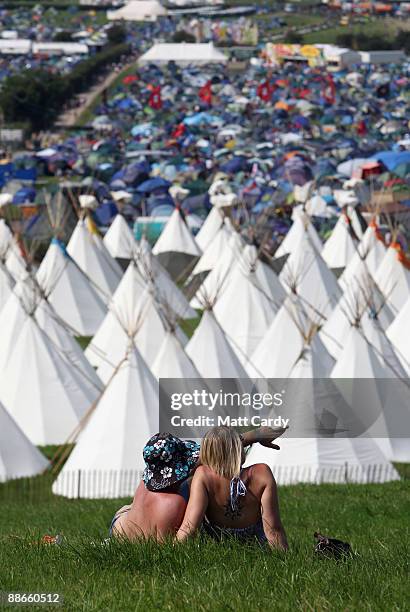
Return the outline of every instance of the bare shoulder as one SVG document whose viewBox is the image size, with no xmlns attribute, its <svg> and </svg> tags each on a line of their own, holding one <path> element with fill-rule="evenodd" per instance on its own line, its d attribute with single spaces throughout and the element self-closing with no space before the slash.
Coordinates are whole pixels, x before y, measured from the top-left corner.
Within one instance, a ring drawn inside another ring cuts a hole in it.
<svg viewBox="0 0 410 612">
<path fill-rule="evenodd" d="M 158 503 L 155 508 L 158 512 L 159 516 L 164 518 L 163 519 L 159 518 L 159 522 L 173 522 L 181 517 L 181 521 L 186 509 L 187 504 L 183 497 L 177 493 L 167 494 L 155 493 L 158 497 Z"/>
<path fill-rule="evenodd" d="M 200 481 L 206 481 L 212 478 L 213 474 L 214 474 L 210 468 L 207 466 L 201 465 L 196 468 L 193 480 Z"/>
<path fill-rule="evenodd" d="M 251 466 L 247 468 L 249 476 L 260 484 L 266 485 L 271 484 L 276 484 L 273 474 L 270 468 L 267 464 L 259 463 Z"/>
<path fill-rule="evenodd" d="M 165 536 L 170 533 L 176 532 L 181 524 L 186 510 L 187 504 L 181 495 L 176 494 L 172 494 L 164 497 L 157 509 L 156 518 L 157 527 L 161 535 Z"/>
</svg>

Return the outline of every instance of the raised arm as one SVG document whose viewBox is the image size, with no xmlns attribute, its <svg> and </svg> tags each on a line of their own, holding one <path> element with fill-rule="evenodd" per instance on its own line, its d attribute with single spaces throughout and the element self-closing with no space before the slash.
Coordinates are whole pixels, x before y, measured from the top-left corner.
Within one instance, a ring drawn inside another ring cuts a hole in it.
<svg viewBox="0 0 410 612">
<path fill-rule="evenodd" d="M 280 450 L 280 447 L 278 445 L 274 444 L 274 440 L 281 436 L 285 432 L 287 428 L 273 428 L 265 426 L 258 427 L 260 428 L 252 430 L 246 432 L 241 435 L 244 447 L 248 446 L 252 444 L 257 443 L 261 444 L 261 445 L 274 450 Z"/>
<path fill-rule="evenodd" d="M 266 485 L 262 494 L 261 501 L 261 507 L 263 526 L 265 534 L 271 547 L 283 550 L 288 550 L 288 545 L 286 535 L 280 518 L 279 503 L 276 482 L 269 468 L 267 468 L 266 481 Z"/>
<path fill-rule="evenodd" d="M 208 506 L 208 495 L 203 472 L 203 468 L 199 467 L 196 471 L 191 483 L 189 500 L 183 521 L 177 533 L 176 537 L 178 541 L 183 541 L 194 534 L 201 525 Z"/>
</svg>

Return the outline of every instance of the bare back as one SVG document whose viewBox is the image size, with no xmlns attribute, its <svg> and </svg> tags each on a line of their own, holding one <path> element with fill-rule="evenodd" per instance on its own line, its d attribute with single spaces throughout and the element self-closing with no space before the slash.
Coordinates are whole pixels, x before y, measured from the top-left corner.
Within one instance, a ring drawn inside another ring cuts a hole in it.
<svg viewBox="0 0 410 612">
<path fill-rule="evenodd" d="M 191 484 L 190 496 L 183 522 L 177 533 L 177 540 L 182 541 L 197 532 L 205 517 L 213 526 L 229 529 L 244 529 L 262 523 L 265 536 L 270 546 L 283 550 L 288 548 L 285 532 L 280 519 L 279 506 L 276 483 L 272 473 L 268 466 L 264 464 L 257 464 L 241 471 L 241 479 L 246 489 L 242 489 L 242 494 L 236 496 L 236 504 L 231 504 L 232 498 L 230 489 L 231 481 L 226 478 L 220 476 L 207 466 L 203 465 L 197 468 Z"/>
<path fill-rule="evenodd" d="M 258 466 L 253 466 L 243 469 L 240 476 L 246 488 L 246 494 L 238 497 L 238 499 L 235 509 L 232 508 L 230 496 L 230 481 L 215 473 L 208 467 L 201 467 L 204 473 L 204 482 L 208 492 L 208 504 L 206 512 L 206 518 L 213 524 L 221 527 L 232 528 L 240 528 L 255 524 L 261 520 L 261 498 L 263 490 L 263 482 Z"/>
<path fill-rule="evenodd" d="M 136 491 L 133 502 L 128 511 L 121 514 L 115 524 L 114 531 L 115 534 L 124 536 L 129 539 L 146 538 L 154 538 L 160 541 L 164 540 L 168 536 L 174 536 L 178 529 L 183 519 L 184 513 L 187 505 L 184 499 L 176 490 L 156 492 L 152 492 L 147 489 L 142 481 Z"/>
</svg>

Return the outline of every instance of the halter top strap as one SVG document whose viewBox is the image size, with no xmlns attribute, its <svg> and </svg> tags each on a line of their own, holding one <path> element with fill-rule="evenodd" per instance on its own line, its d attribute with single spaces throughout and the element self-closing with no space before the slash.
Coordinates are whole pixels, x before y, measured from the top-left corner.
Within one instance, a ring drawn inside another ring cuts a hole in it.
<svg viewBox="0 0 410 612">
<path fill-rule="evenodd" d="M 245 496 L 247 491 L 246 487 L 244 483 L 240 477 L 233 477 L 230 482 L 230 503 L 232 511 L 235 512 L 238 504 L 238 500 L 240 496 Z"/>
</svg>

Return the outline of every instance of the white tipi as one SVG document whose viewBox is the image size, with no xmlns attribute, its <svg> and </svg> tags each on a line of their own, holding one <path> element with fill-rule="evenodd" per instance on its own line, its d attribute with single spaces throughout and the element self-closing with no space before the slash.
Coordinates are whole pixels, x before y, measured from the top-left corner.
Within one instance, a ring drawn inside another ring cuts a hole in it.
<svg viewBox="0 0 410 612">
<path fill-rule="evenodd" d="M 242 365 L 211 310 L 206 309 L 203 314 L 200 322 L 194 333 L 185 348 L 186 352 L 203 378 L 208 378 L 247 379 L 248 375 Z"/>
<path fill-rule="evenodd" d="M 186 274 L 201 255 L 201 250 L 195 240 L 183 218 L 179 209 L 176 207 L 166 224 L 152 251 L 154 255 L 158 256 L 160 262 L 175 280 Z"/>
<path fill-rule="evenodd" d="M 0 260 L 3 261 L 12 242 L 12 233 L 9 227 L 4 219 L 0 217 Z"/>
<path fill-rule="evenodd" d="M 231 343 L 239 359 L 246 369 L 250 358 L 257 346 L 265 335 L 280 305 L 275 302 L 257 277 L 256 269 L 244 260 L 237 264 L 230 277 L 229 282 L 225 290 L 217 300 L 214 309 L 215 316 Z"/>
<path fill-rule="evenodd" d="M 197 379 L 201 378 L 197 369 L 187 354 L 173 330 L 170 330 L 165 333 L 165 336 L 157 355 L 152 365 L 151 370 L 156 378 Z"/>
<path fill-rule="evenodd" d="M 130 260 L 134 256 L 137 244 L 133 234 L 123 215 L 117 214 L 110 226 L 103 239 L 104 244 L 113 258 Z"/>
<path fill-rule="evenodd" d="M 250 363 L 247 369 L 250 376 L 256 378 L 286 378 L 300 355 L 303 347 L 303 341 L 301 330 L 306 328 L 307 317 L 296 295 L 290 294 L 280 308 L 262 339 L 251 356 Z"/>
<path fill-rule="evenodd" d="M 1 403 L 0 404 L 0 483 L 11 479 L 36 476 L 42 473 L 48 467 L 48 462 L 43 454 L 33 445 Z"/>
<path fill-rule="evenodd" d="M 399 475 L 376 444 L 370 438 L 360 437 L 343 438 L 336 431 L 341 430 L 357 431 L 359 427 L 350 408 L 331 380 L 324 380 L 328 375 L 331 364 L 321 346 L 319 337 L 315 335 L 312 340 L 306 342 L 299 358 L 292 369 L 285 404 L 288 408 L 286 414 L 293 425 L 280 441 L 280 452 L 275 453 L 259 445 L 254 445 L 247 459 L 246 466 L 261 462 L 269 464 L 279 483 L 284 484 L 308 483 L 383 482 L 399 479 Z"/>
<path fill-rule="evenodd" d="M 98 367 L 107 357 L 113 347 L 112 345 L 118 337 L 123 335 L 123 329 L 131 331 L 135 330 L 136 322 L 140 314 L 142 299 L 146 297 L 146 284 L 139 271 L 137 264 L 133 261 L 131 261 L 113 296 L 109 305 L 109 309 L 97 332 L 85 351 L 86 357 L 94 367 Z M 125 353 L 125 348 L 121 343 L 120 359 Z"/>
<path fill-rule="evenodd" d="M 86 383 L 83 373 L 74 365 L 67 361 L 42 330 L 32 315 L 27 315 L 8 363 L 4 366 L 1 378 L 0 398 L 29 439 L 36 445 L 61 444 L 65 442 L 86 411 L 98 395 L 98 390 Z"/>
<path fill-rule="evenodd" d="M 398 416 L 407 421 L 407 428 L 410 423 L 410 414 L 408 410 L 410 403 L 410 391 L 405 382 L 399 379 L 388 363 L 384 361 L 365 336 L 364 331 L 355 324 L 351 328 L 343 349 L 331 373 L 331 378 L 338 379 L 336 383 L 340 388 L 346 400 L 353 409 L 360 412 L 359 416 L 366 422 L 368 435 L 374 438 L 377 443 L 389 459 L 397 461 L 408 461 L 410 457 L 410 445 L 408 439 L 399 437 L 396 430 L 391 437 L 389 432 L 392 425 L 396 427 Z M 366 397 L 363 401 L 363 383 L 361 379 L 374 379 L 373 383 L 366 385 Z M 388 380 L 398 380 L 393 386 Z M 349 384 L 344 383 L 342 379 L 348 379 Z"/>
<path fill-rule="evenodd" d="M 203 253 L 219 230 L 222 225 L 223 221 L 223 214 L 221 210 L 214 205 L 209 213 L 195 238 L 198 245 Z"/>
<path fill-rule="evenodd" d="M 0 262 L 0 312 L 3 307 L 7 301 L 11 294 L 14 285 L 14 281 L 6 267 Z"/>
<path fill-rule="evenodd" d="M 410 318 L 410 295 L 409 297 L 399 313 L 387 329 L 386 334 L 396 348 L 399 357 L 408 374 L 410 374 L 410 324 L 409 326 Z"/>
<path fill-rule="evenodd" d="M 303 211 L 295 212 L 295 218 L 291 227 L 275 253 L 273 258 L 278 259 L 290 254 L 298 247 L 301 240 L 303 240 L 305 233 L 307 232 L 313 244 L 319 252 L 322 250 L 323 246 L 321 241 L 315 229 L 308 216 Z"/>
<path fill-rule="evenodd" d="M 339 283 L 344 290 L 355 281 L 360 283 L 362 278 L 367 278 L 368 274 L 373 277 L 385 254 L 385 247 L 381 239 L 377 228 L 373 225 L 369 225 L 366 230 L 360 242 L 354 255 L 339 278 Z"/>
<path fill-rule="evenodd" d="M 401 246 L 397 243 L 392 243 L 387 250 L 383 259 L 375 275 L 375 280 L 393 311 L 397 314 L 404 305 L 410 294 L 410 269 L 406 266 L 405 259 Z"/>
<path fill-rule="evenodd" d="M 159 302 L 172 311 L 178 317 L 182 319 L 196 318 L 196 312 L 189 304 L 187 299 L 181 290 L 158 260 L 152 253 L 149 243 L 144 237 L 140 242 L 137 257 L 138 266 L 142 277 L 149 282 L 150 280 L 155 287 Z"/>
<path fill-rule="evenodd" d="M 310 318 L 319 322 L 323 322 L 323 318 L 327 317 L 333 309 L 341 295 L 341 291 L 334 274 L 330 270 L 313 244 L 307 232 L 305 232 L 298 245 L 288 258 L 280 274 L 279 278 L 289 292 L 295 291 L 299 297 Z"/>
<path fill-rule="evenodd" d="M 124 357 L 81 432 L 76 445 L 53 486 L 53 493 L 68 497 L 109 498 L 132 496 L 141 477 L 144 466 L 142 450 L 148 439 L 158 431 L 158 384 L 134 345 L 130 345 Z"/>
<path fill-rule="evenodd" d="M 223 254 L 226 243 L 228 241 L 232 231 L 228 223 L 224 222 L 206 247 L 191 273 L 191 278 L 199 274 L 205 274 L 212 270 L 221 258 Z"/>
<path fill-rule="evenodd" d="M 321 253 L 322 257 L 330 269 L 342 269 L 346 267 L 354 256 L 355 255 L 358 243 L 353 238 L 350 230 L 349 221 L 346 215 L 342 212 L 329 238 L 325 243 Z"/>
<path fill-rule="evenodd" d="M 104 303 L 108 303 L 120 281 L 122 273 L 118 264 L 106 251 L 106 253 L 97 245 L 95 237 L 89 230 L 85 219 L 79 219 L 79 220 L 67 246 L 67 251 L 81 269 L 91 281 L 98 292 Z M 102 246 L 102 240 L 98 239 Z"/>
<path fill-rule="evenodd" d="M 59 240 L 54 238 L 51 243 L 37 273 L 37 279 L 39 284 L 47 297 L 48 302 L 52 305 L 58 315 L 71 329 L 78 336 L 93 336 L 102 322 L 106 313 L 106 307 L 98 291 L 67 252 L 64 246 Z"/>
<path fill-rule="evenodd" d="M 195 295 L 191 300 L 190 305 L 195 308 L 201 308 L 204 301 L 205 300 L 213 304 L 218 296 L 221 296 L 227 285 L 229 277 L 235 265 L 240 258 L 244 243 L 240 236 L 237 232 L 233 232 L 226 243 L 218 261 L 199 287 Z"/>
</svg>

